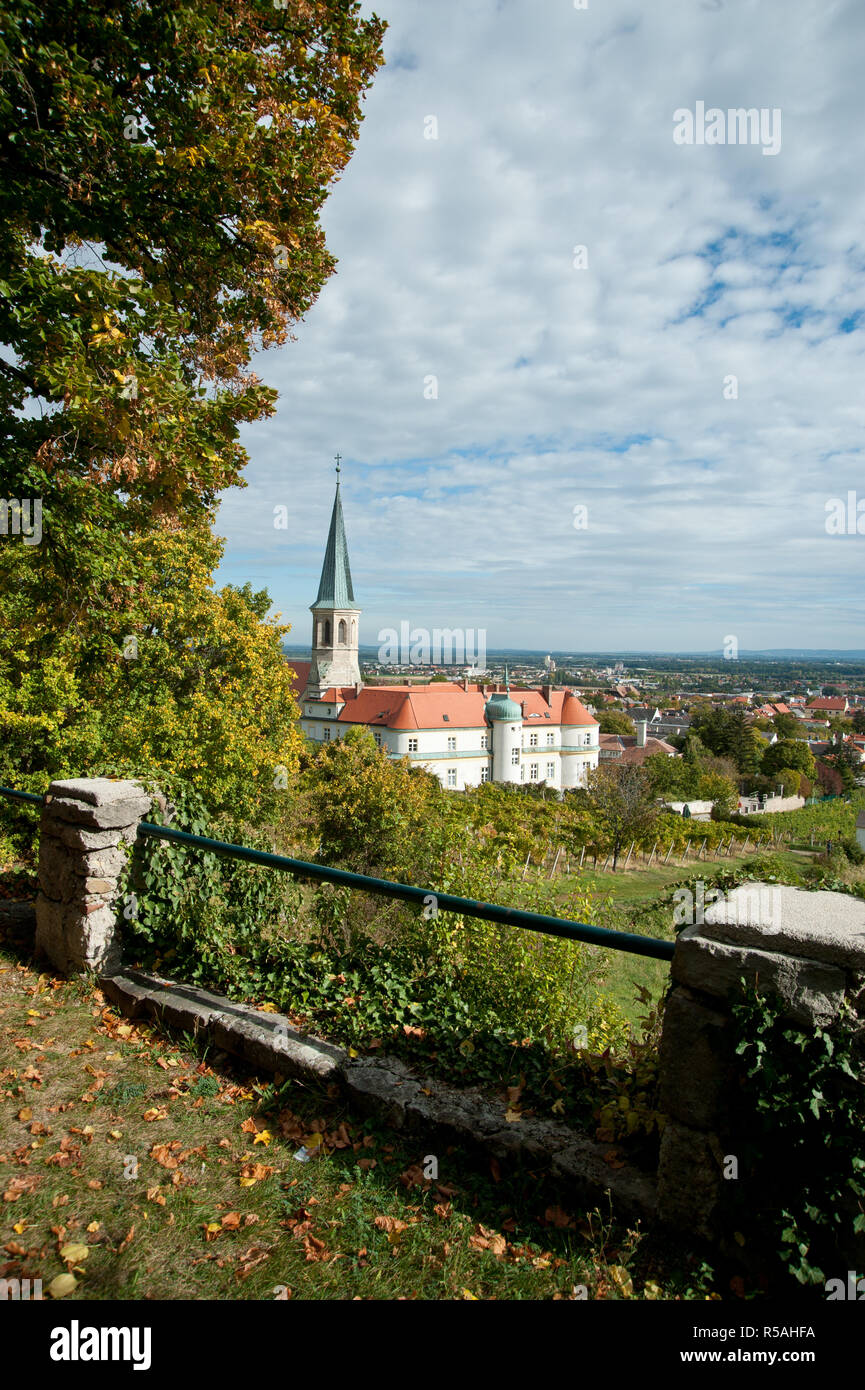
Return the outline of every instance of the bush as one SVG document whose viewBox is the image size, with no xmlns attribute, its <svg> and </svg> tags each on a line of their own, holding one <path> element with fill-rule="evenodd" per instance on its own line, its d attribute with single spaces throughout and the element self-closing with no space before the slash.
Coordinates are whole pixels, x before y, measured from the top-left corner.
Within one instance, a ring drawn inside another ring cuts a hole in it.
<svg viewBox="0 0 865 1390">
<path fill-rule="evenodd" d="M 865 852 L 854 837 L 846 836 L 840 842 L 840 847 L 849 862 L 857 866 L 865 863 Z"/>
</svg>

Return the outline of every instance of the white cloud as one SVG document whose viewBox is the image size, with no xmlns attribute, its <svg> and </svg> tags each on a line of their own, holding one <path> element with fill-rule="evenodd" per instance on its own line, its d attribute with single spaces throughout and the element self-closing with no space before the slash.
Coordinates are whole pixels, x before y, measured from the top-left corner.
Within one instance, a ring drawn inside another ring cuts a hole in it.
<svg viewBox="0 0 865 1390">
<path fill-rule="evenodd" d="M 305 642 L 332 501 L 332 454 L 344 454 L 343 499 L 364 643 L 400 620 L 488 629 L 487 646 L 717 648 L 731 631 L 747 646 L 862 646 L 865 538 L 825 535 L 825 500 L 865 486 L 862 452 L 864 328 L 842 332 L 865 307 L 860 97 L 865 12 L 852 0 L 819 7 L 798 0 L 773 8 L 754 0 L 593 3 L 579 12 L 566 0 L 385 0 L 387 65 L 375 80 L 354 159 L 325 206 L 324 225 L 340 266 L 288 347 L 264 355 L 257 369 L 281 391 L 277 416 L 246 431 L 249 487 L 224 498 L 218 529 L 229 539 L 222 577 L 264 583 Z M 782 109 L 783 143 L 773 159 L 752 146 L 674 146 L 673 111 L 697 102 Z M 289 531 L 271 525 L 277 503 L 290 506 Z M 572 527 L 577 502 L 589 506 L 588 530 Z M 424 140 L 424 117 L 437 116 L 438 140 Z M 577 245 L 588 247 L 588 269 L 572 266 Z M 438 398 L 424 400 L 424 378 L 438 378 Z M 738 378 L 738 399 L 724 399 L 727 375 Z"/>
</svg>

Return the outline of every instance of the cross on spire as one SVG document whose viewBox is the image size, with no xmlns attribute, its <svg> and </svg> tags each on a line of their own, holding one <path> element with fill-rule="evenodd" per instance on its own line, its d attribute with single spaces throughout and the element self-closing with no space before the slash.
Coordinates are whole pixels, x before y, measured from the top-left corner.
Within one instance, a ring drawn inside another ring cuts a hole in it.
<svg viewBox="0 0 865 1390">
<path fill-rule="evenodd" d="M 341 457 L 342 457 L 339 451 L 335 456 L 336 467 L 337 481 L 339 481 Z"/>
</svg>

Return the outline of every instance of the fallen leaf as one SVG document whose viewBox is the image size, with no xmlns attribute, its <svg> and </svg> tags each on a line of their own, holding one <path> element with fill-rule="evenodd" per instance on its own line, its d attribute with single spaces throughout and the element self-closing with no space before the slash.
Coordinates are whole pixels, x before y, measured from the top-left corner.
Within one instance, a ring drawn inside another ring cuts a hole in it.
<svg viewBox="0 0 865 1390">
<path fill-rule="evenodd" d="M 19 1110 L 17 1118 L 23 1123 L 29 1122 L 32 1118 L 32 1108 L 28 1107 L 24 1107 Z"/>
<path fill-rule="evenodd" d="M 488 1250 L 499 1259 L 506 1253 L 507 1243 L 502 1235 L 479 1224 L 475 1232 L 469 1239 L 469 1246 L 474 1249 L 481 1250 Z"/>
<path fill-rule="evenodd" d="M 560 1229 L 564 1229 L 569 1227 L 573 1228 L 575 1223 L 571 1215 L 564 1211 L 559 1205 L 548 1207 L 544 1214 L 544 1220 L 548 1223 Z"/>
<path fill-rule="evenodd" d="M 630 1298 L 634 1296 L 634 1289 L 631 1277 L 626 1269 L 621 1266 L 610 1266 L 608 1269 L 609 1276 L 618 1289 L 626 1298 Z"/>
<path fill-rule="evenodd" d="M 48 1286 L 47 1291 L 53 1299 L 60 1299 L 73 1292 L 76 1287 L 78 1282 L 72 1274 L 67 1272 L 59 1275 L 54 1278 Z"/>
<path fill-rule="evenodd" d="M 63 1246 L 59 1252 L 62 1259 L 71 1264 L 77 1264 L 87 1259 L 89 1254 L 89 1246 L 74 1241 Z"/>
<path fill-rule="evenodd" d="M 384 1215 L 377 1215 L 374 1219 L 374 1224 L 377 1229 L 388 1232 L 399 1232 L 407 1228 L 407 1223 L 395 1217 Z"/>
</svg>

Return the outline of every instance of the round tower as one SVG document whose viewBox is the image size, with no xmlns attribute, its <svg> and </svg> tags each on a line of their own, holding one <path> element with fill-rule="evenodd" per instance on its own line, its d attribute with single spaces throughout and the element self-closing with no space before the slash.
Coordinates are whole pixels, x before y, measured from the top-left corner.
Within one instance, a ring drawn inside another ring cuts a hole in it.
<svg viewBox="0 0 865 1390">
<path fill-rule="evenodd" d="M 505 783 L 521 783 L 522 710 L 511 698 L 508 692 L 499 692 L 491 696 L 485 707 L 485 716 L 492 729 L 492 781 Z"/>
</svg>

